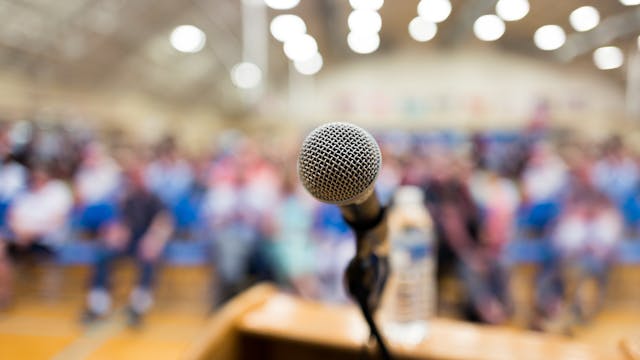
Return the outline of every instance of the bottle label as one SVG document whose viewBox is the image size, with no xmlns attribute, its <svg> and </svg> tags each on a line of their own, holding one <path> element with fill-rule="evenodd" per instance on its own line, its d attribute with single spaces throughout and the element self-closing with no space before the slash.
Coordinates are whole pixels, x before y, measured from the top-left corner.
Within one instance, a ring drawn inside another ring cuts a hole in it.
<svg viewBox="0 0 640 360">
<path fill-rule="evenodd" d="M 394 253 L 401 253 L 405 261 L 417 262 L 432 255 L 431 239 L 430 234 L 418 228 L 407 228 L 392 239 L 392 248 Z"/>
</svg>

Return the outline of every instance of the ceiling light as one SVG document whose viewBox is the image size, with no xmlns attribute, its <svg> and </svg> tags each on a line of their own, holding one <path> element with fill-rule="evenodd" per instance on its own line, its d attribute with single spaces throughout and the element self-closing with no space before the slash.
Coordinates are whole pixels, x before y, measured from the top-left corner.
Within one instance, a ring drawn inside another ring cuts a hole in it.
<svg viewBox="0 0 640 360">
<path fill-rule="evenodd" d="M 528 0 L 499 0 L 496 4 L 496 14 L 506 21 L 515 21 L 519 20 L 523 18 L 529 13 L 530 7 Z"/>
<path fill-rule="evenodd" d="M 296 61 L 294 64 L 295 69 L 300 73 L 304 75 L 313 75 L 320 71 L 323 65 L 323 60 L 322 56 L 317 52 L 313 57 L 308 60 L 301 62 Z"/>
<path fill-rule="evenodd" d="M 289 38 L 284 44 L 284 50 L 285 54 L 290 60 L 295 61 L 305 61 L 313 57 L 318 50 L 317 43 L 313 37 L 307 34 L 299 34 Z"/>
<path fill-rule="evenodd" d="M 269 7 L 276 10 L 286 10 L 291 9 L 295 7 L 299 4 L 300 0 L 265 0 L 265 4 Z"/>
<path fill-rule="evenodd" d="M 452 8 L 451 4 L 449 0 L 421 0 L 418 6 L 418 15 L 428 21 L 436 23 L 442 22 L 447 19 L 451 12 Z"/>
<path fill-rule="evenodd" d="M 640 0 L 620 0 L 620 2 L 624 5 L 629 6 L 638 5 L 640 4 Z"/>
<path fill-rule="evenodd" d="M 178 51 L 186 53 L 196 53 L 203 49 L 206 42 L 206 36 L 202 30 L 192 25 L 182 25 L 175 28 L 170 35 L 170 43 Z"/>
<path fill-rule="evenodd" d="M 624 62 L 624 57 L 623 53 L 620 48 L 613 46 L 609 46 L 596 49 L 593 54 L 593 59 L 595 64 L 598 69 L 604 70 L 608 70 L 617 68 L 621 67 Z"/>
<path fill-rule="evenodd" d="M 350 13 L 348 20 L 348 25 L 350 30 L 354 32 L 379 32 L 381 28 L 382 24 L 380 14 L 373 10 L 355 10 Z"/>
<path fill-rule="evenodd" d="M 430 40 L 434 38 L 437 33 L 437 26 L 435 23 L 427 21 L 422 18 L 418 16 L 413 19 L 409 24 L 408 28 L 410 36 L 415 40 L 421 42 L 425 42 Z"/>
<path fill-rule="evenodd" d="M 252 63 L 248 62 L 242 62 L 234 66 L 231 71 L 231 79 L 234 85 L 242 89 L 249 89 L 257 87 L 260 83 L 262 79 L 262 72 L 258 66 Z"/>
<path fill-rule="evenodd" d="M 356 32 L 349 32 L 347 39 L 348 45 L 352 51 L 361 54 L 369 54 L 375 52 L 378 48 L 380 43 L 380 39 L 378 33 Z"/>
<path fill-rule="evenodd" d="M 286 40 L 292 36 L 298 35 L 306 33 L 306 24 L 299 16 L 295 15 L 288 14 L 278 15 L 279 16 L 274 17 L 270 24 L 270 30 L 273 37 L 282 42 L 286 42 Z"/>
<path fill-rule="evenodd" d="M 473 30 L 477 38 L 483 41 L 494 41 L 500 38 L 504 34 L 505 30 L 505 25 L 501 18 L 495 15 L 483 15 L 475 21 L 473 26 Z"/>
<path fill-rule="evenodd" d="M 358 9 L 378 10 L 383 6 L 384 2 L 384 0 L 350 0 L 349 2 L 353 9 L 360 10 Z"/>
<path fill-rule="evenodd" d="M 576 9 L 570 14 L 569 18 L 571 26 L 577 31 L 583 32 L 588 31 L 594 28 L 598 25 L 600 20 L 600 16 L 598 10 L 591 6 L 583 6 Z"/>
<path fill-rule="evenodd" d="M 539 49 L 548 51 L 553 50 L 560 48 L 564 44 L 566 40 L 566 36 L 564 30 L 560 26 L 556 25 L 545 25 L 536 30 L 534 37 L 534 43 Z"/>
</svg>

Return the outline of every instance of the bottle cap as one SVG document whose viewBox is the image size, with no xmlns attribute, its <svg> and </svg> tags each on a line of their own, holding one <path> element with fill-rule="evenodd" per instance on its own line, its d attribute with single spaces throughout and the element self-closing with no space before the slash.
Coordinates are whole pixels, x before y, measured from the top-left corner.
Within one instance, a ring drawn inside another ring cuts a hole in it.
<svg viewBox="0 0 640 360">
<path fill-rule="evenodd" d="M 414 186 L 400 186 L 396 191 L 394 195 L 394 205 L 398 205 L 402 206 L 407 205 L 413 205 L 422 204 L 424 200 L 424 194 L 421 188 Z"/>
</svg>

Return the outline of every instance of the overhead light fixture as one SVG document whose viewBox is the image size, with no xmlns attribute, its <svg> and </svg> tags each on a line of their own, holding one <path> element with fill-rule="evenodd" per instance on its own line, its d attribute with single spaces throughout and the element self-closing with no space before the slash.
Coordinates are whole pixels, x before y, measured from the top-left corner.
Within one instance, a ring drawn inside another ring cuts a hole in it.
<svg viewBox="0 0 640 360">
<path fill-rule="evenodd" d="M 182 25 L 175 28 L 170 35 L 170 43 L 178 51 L 186 53 L 196 53 L 202 50 L 206 42 L 206 36 L 202 30 L 192 25 Z"/>
<path fill-rule="evenodd" d="M 384 2 L 384 0 L 350 0 L 349 2 L 352 8 L 356 10 L 364 9 L 367 10 L 373 10 L 377 11 L 378 10 L 383 6 Z"/>
<path fill-rule="evenodd" d="M 600 19 L 600 15 L 597 9 L 591 6 L 583 6 L 576 9 L 570 14 L 569 19 L 571 26 L 577 31 L 583 32 L 588 31 L 596 27 L 599 23 Z"/>
<path fill-rule="evenodd" d="M 624 55 L 621 49 L 617 47 L 613 46 L 607 46 L 596 49 L 593 54 L 593 59 L 595 64 L 598 69 L 605 70 L 615 69 L 621 67 L 624 62 Z"/>
<path fill-rule="evenodd" d="M 565 44 L 566 39 L 566 35 L 564 31 L 560 26 L 556 25 L 545 25 L 536 30 L 534 37 L 534 42 L 537 47 L 542 50 L 548 51 L 555 50 L 561 47 Z"/>
<path fill-rule="evenodd" d="M 351 32 L 348 34 L 347 41 L 348 45 L 352 51 L 361 54 L 369 54 L 375 52 L 379 48 L 380 40 L 378 33 L 356 32 Z"/>
<path fill-rule="evenodd" d="M 289 38 L 296 35 L 305 34 L 307 30 L 305 22 L 298 16 L 289 14 L 277 15 L 279 16 L 274 17 L 270 24 L 270 31 L 273 37 L 281 42 L 285 42 Z"/>
<path fill-rule="evenodd" d="M 449 16 L 452 10 L 452 6 L 449 0 L 421 0 L 419 4 L 417 9 L 419 16 L 430 22 L 439 23 L 445 21 Z"/>
<path fill-rule="evenodd" d="M 295 7 L 299 4 L 300 0 L 265 0 L 265 4 L 269 7 L 275 10 L 286 10 L 291 9 Z"/>
<path fill-rule="evenodd" d="M 479 40 L 486 41 L 493 41 L 497 40 L 504 34 L 505 30 L 505 25 L 501 18 L 495 15 L 483 15 L 478 18 L 474 23 L 473 28 L 474 33 Z"/>
<path fill-rule="evenodd" d="M 381 18 L 378 12 L 371 10 L 366 10 L 363 9 L 359 10 L 355 10 L 351 12 L 348 18 L 348 26 L 351 32 L 373 32 L 377 33 L 381 30 L 382 22 Z"/>
<path fill-rule="evenodd" d="M 410 36 L 415 40 L 419 42 L 426 42 L 434 38 L 437 33 L 437 24 L 428 21 L 418 16 L 413 19 L 409 24 L 408 29 Z"/>
<path fill-rule="evenodd" d="M 312 57 L 318 52 L 318 48 L 316 40 L 311 36 L 307 34 L 298 34 L 287 39 L 287 40 L 284 44 L 284 50 L 285 54 L 290 60 L 295 61 L 304 61 L 308 60 Z"/>
<path fill-rule="evenodd" d="M 620 0 L 621 3 L 626 6 L 631 6 L 638 5 L 640 4 L 640 0 Z"/>
<path fill-rule="evenodd" d="M 233 84 L 237 87 L 243 89 L 251 89 L 257 87 L 260 83 L 262 79 L 262 72 L 260 68 L 256 65 L 252 63 L 248 62 L 237 63 L 232 69 L 231 72 L 231 79 Z"/>
<path fill-rule="evenodd" d="M 530 5 L 528 0 L 499 0 L 496 4 L 496 11 L 497 15 L 501 17 L 505 21 L 516 21 L 521 19 L 525 17 L 528 13 L 530 9 Z"/>
<path fill-rule="evenodd" d="M 300 73 L 304 75 L 313 75 L 320 71 L 323 65 L 323 59 L 320 53 L 316 53 L 313 57 L 308 60 L 300 62 L 296 61 L 294 64 L 295 69 Z"/>
</svg>

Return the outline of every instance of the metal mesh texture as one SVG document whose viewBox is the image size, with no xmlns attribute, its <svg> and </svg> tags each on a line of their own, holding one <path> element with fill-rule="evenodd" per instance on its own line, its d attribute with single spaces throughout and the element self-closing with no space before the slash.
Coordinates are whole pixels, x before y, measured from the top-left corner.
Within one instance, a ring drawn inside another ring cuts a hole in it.
<svg viewBox="0 0 640 360">
<path fill-rule="evenodd" d="M 360 127 L 346 123 L 328 123 L 317 128 L 311 132 L 303 142 L 298 161 L 298 173 L 304 187 L 317 199 L 324 202 L 341 205 L 347 205 L 358 202 L 361 197 L 371 191 L 381 167 L 381 152 L 374 138 Z"/>
</svg>

